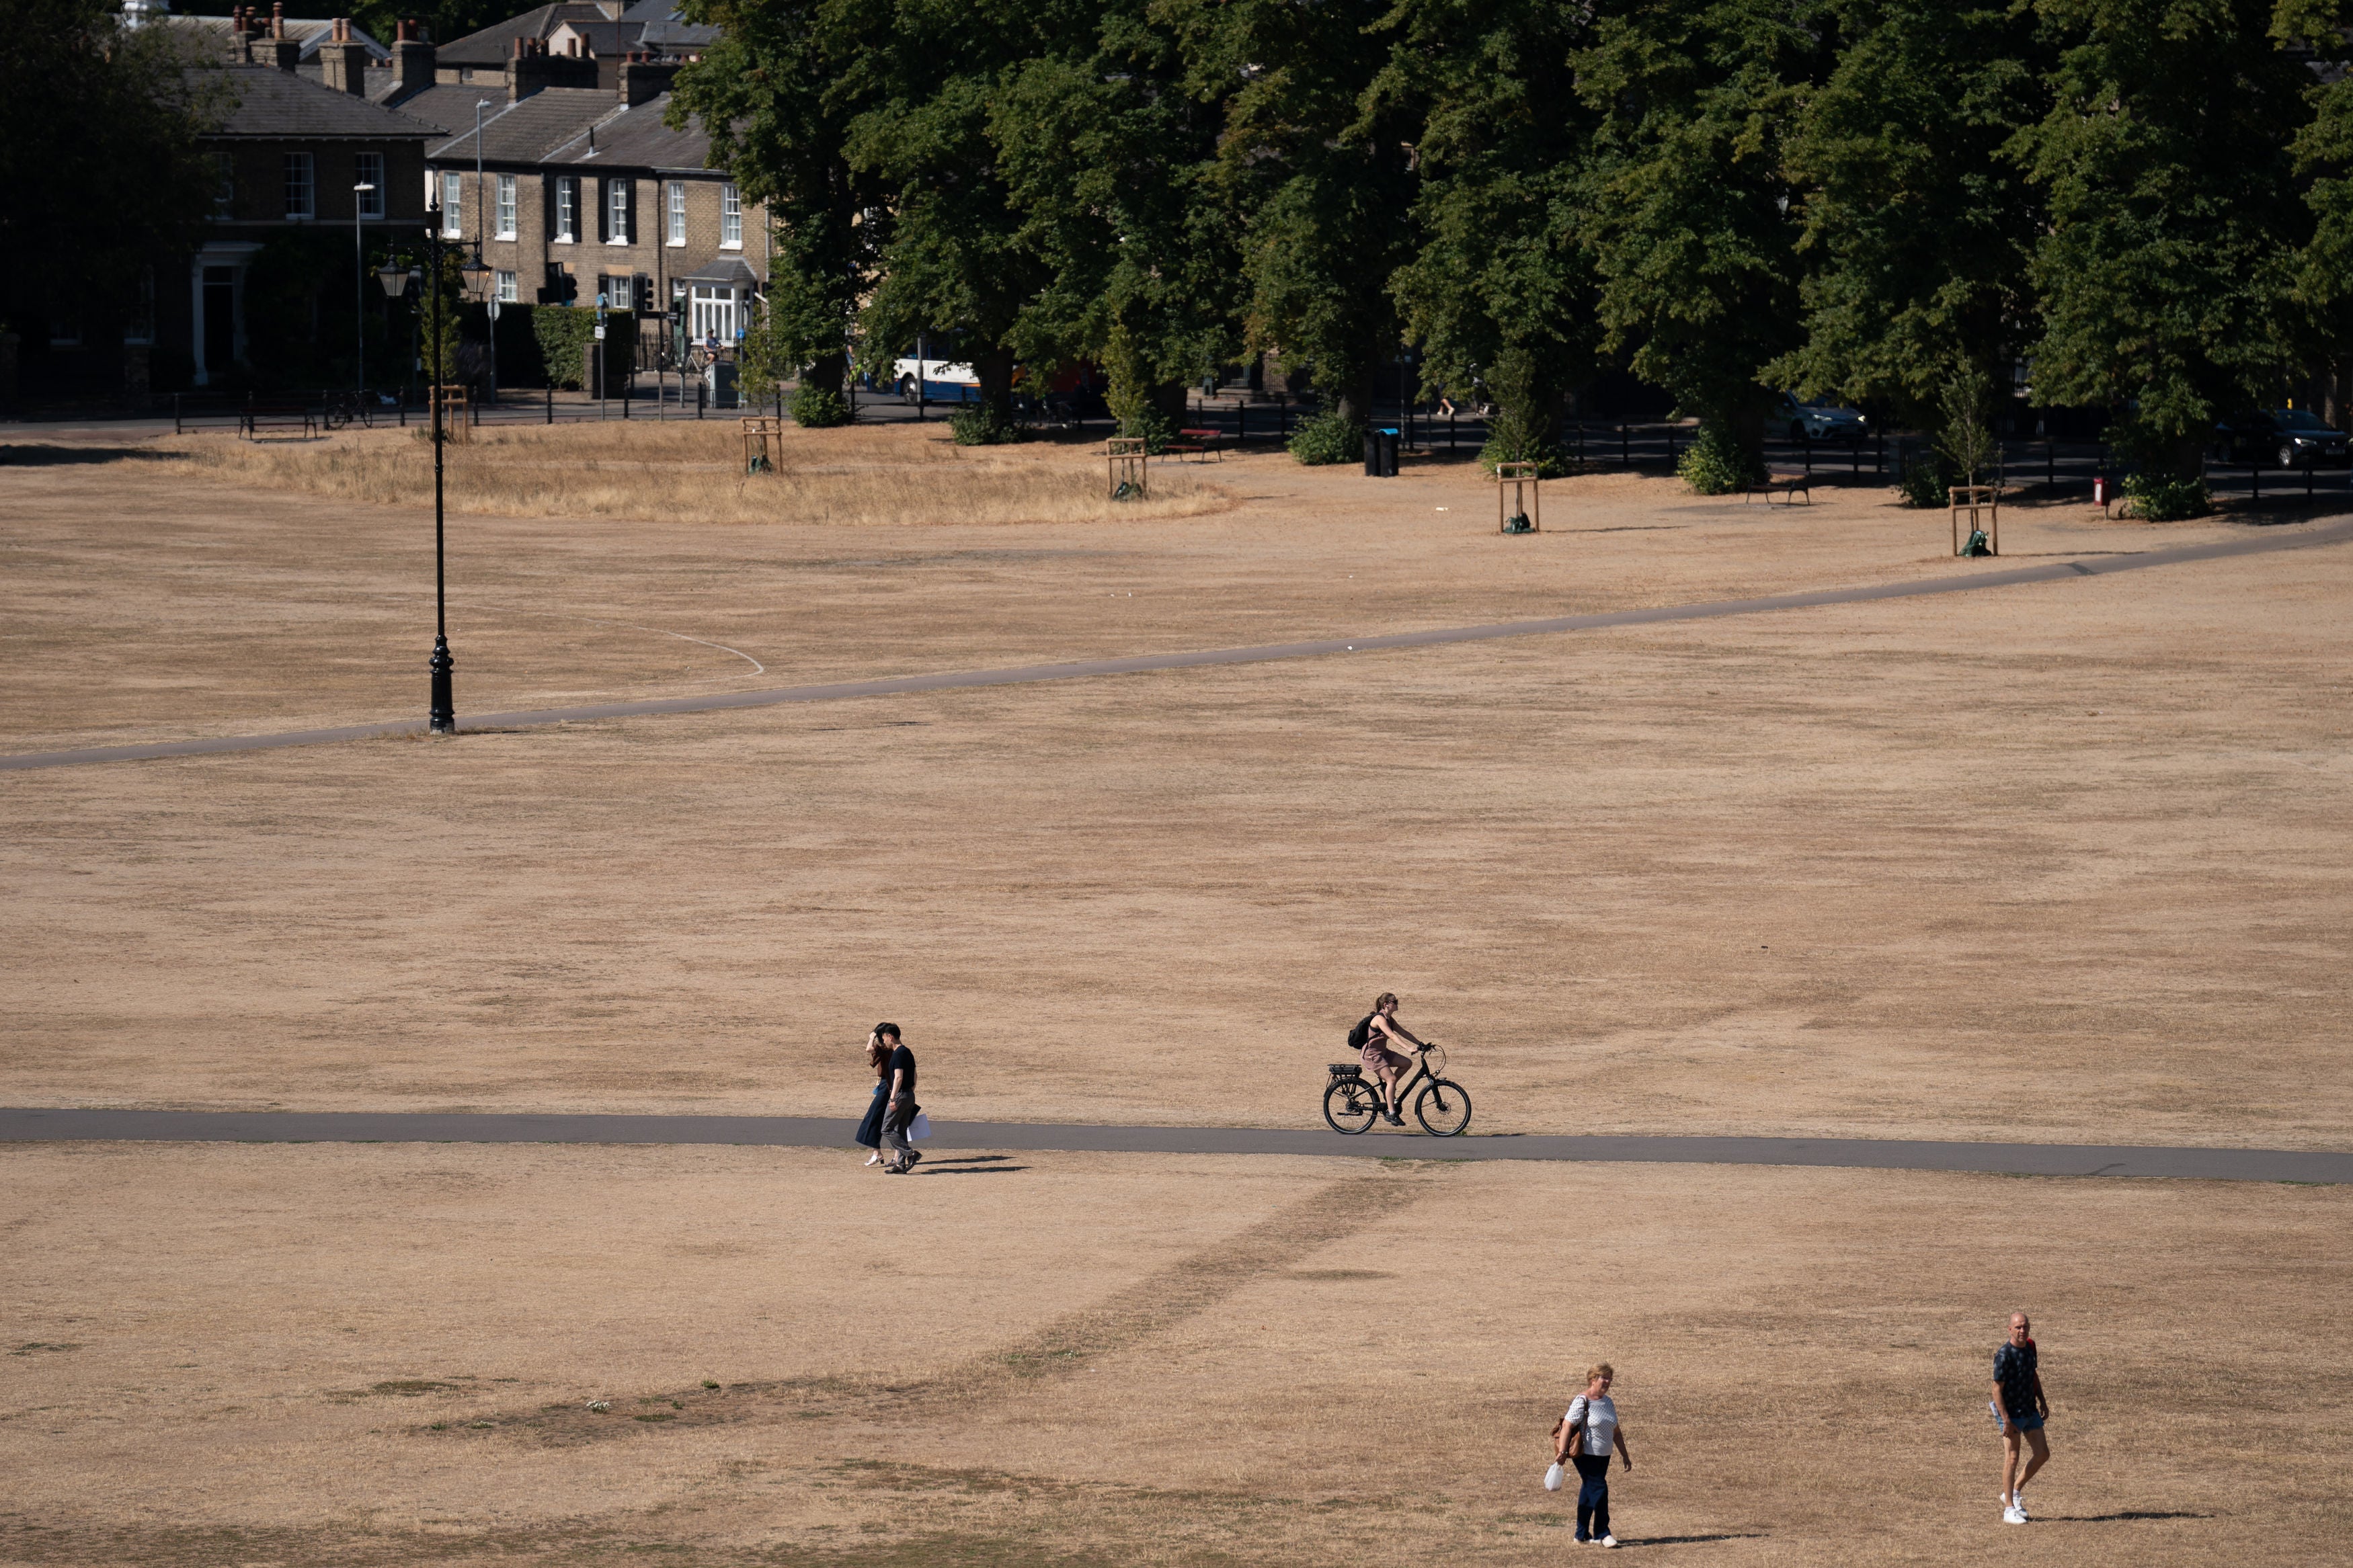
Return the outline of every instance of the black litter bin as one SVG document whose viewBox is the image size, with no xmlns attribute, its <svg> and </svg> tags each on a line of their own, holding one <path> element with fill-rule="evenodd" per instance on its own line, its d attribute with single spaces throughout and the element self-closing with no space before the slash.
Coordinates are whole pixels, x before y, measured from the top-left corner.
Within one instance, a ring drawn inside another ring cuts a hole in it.
<svg viewBox="0 0 2353 1568">
<path fill-rule="evenodd" d="M 1369 477 L 1395 477 L 1398 474 L 1399 432 L 1397 428 L 1373 428 L 1367 430 L 1365 442 L 1365 474 Z"/>
</svg>

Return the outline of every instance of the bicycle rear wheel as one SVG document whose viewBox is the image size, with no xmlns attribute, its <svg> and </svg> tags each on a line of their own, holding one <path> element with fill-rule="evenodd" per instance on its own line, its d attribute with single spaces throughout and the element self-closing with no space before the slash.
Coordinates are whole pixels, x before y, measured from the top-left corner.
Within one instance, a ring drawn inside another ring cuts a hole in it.
<svg viewBox="0 0 2353 1568">
<path fill-rule="evenodd" d="M 1345 1134 L 1360 1134 L 1369 1130 L 1378 1113 L 1380 1101 L 1378 1089 L 1362 1079 L 1334 1079 L 1327 1086 L 1323 1103 L 1324 1119 L 1334 1131 Z"/>
<path fill-rule="evenodd" d="M 1461 1134 L 1467 1127 L 1472 1112 L 1470 1098 L 1461 1087 L 1448 1080 L 1439 1079 L 1433 1081 L 1417 1096 L 1414 1108 L 1417 1120 L 1431 1136 L 1449 1137 Z"/>
</svg>

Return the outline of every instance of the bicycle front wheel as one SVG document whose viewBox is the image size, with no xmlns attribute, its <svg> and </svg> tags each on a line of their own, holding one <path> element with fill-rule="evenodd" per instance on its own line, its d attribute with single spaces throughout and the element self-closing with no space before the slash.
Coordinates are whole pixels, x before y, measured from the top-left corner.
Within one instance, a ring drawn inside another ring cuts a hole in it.
<svg viewBox="0 0 2353 1568">
<path fill-rule="evenodd" d="M 1345 1134 L 1360 1134 L 1369 1130 L 1378 1113 L 1380 1102 L 1378 1090 L 1362 1079 L 1335 1079 L 1327 1086 L 1323 1103 L 1324 1119 L 1334 1131 Z"/>
<path fill-rule="evenodd" d="M 1424 1089 L 1415 1100 L 1415 1116 L 1427 1132 L 1435 1137 L 1450 1137 L 1459 1135 L 1466 1129 L 1472 1114 L 1471 1099 L 1460 1086 L 1448 1080 L 1437 1079 Z"/>
</svg>

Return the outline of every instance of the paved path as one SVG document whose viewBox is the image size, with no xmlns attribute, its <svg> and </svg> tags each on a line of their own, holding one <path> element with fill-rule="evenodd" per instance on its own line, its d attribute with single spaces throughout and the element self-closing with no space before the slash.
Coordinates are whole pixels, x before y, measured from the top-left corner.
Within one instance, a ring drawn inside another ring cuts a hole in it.
<svg viewBox="0 0 2353 1568">
<path fill-rule="evenodd" d="M 2224 542 L 2016 568 L 1991 567 L 1952 577 L 1360 637 L 1150 655 L 469 716 L 460 730 L 500 730 L 649 715 L 699 712 L 1363 653 L 1767 613 L 2051 582 L 2353 541 L 2353 521 L 2312 529 L 2270 531 Z M 267 734 L 220 737 L 0 756 L 0 772 L 294 747 L 422 732 L 421 719 Z"/>
<path fill-rule="evenodd" d="M 936 1150 L 1102 1152 L 1823 1166 L 2074 1176 L 2124 1176 L 2353 1184 L 2353 1153 L 2258 1149 L 1730 1137 L 1474 1135 L 1445 1141 L 1414 1133 L 1376 1132 L 1350 1138 L 1321 1130 L 947 1122 L 927 1145 Z M 89 1141 L 710 1144 L 849 1148 L 854 1121 L 735 1116 L 365 1112 L 246 1112 L 0 1109 L 0 1142 Z"/>
</svg>

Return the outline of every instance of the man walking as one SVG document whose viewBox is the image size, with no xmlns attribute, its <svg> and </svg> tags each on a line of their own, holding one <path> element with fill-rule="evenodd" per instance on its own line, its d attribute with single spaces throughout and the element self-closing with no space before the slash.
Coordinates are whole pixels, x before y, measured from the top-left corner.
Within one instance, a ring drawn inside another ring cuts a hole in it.
<svg viewBox="0 0 2353 1568">
<path fill-rule="evenodd" d="M 879 1069 L 884 1084 L 885 1107 L 880 1128 L 885 1173 L 906 1173 L 921 1155 L 910 1146 L 909 1129 L 921 1108 L 916 1101 L 917 1070 L 914 1055 L 902 1042 L 898 1026 L 888 1023 L 877 1025 L 873 1037 L 889 1050 Z"/>
<path fill-rule="evenodd" d="M 2002 1496 L 2004 1523 L 2020 1524 L 2030 1522 L 2022 1489 L 2042 1468 L 2050 1458 L 2044 1429 L 2049 1412 L 2037 1365 L 2037 1352 L 2027 1314 L 2021 1311 L 2011 1315 L 2008 1341 L 1995 1352 L 1991 1405 L 2004 1442 Z M 2031 1454 L 2022 1471 L 2019 1468 L 2022 1442 Z"/>
</svg>

